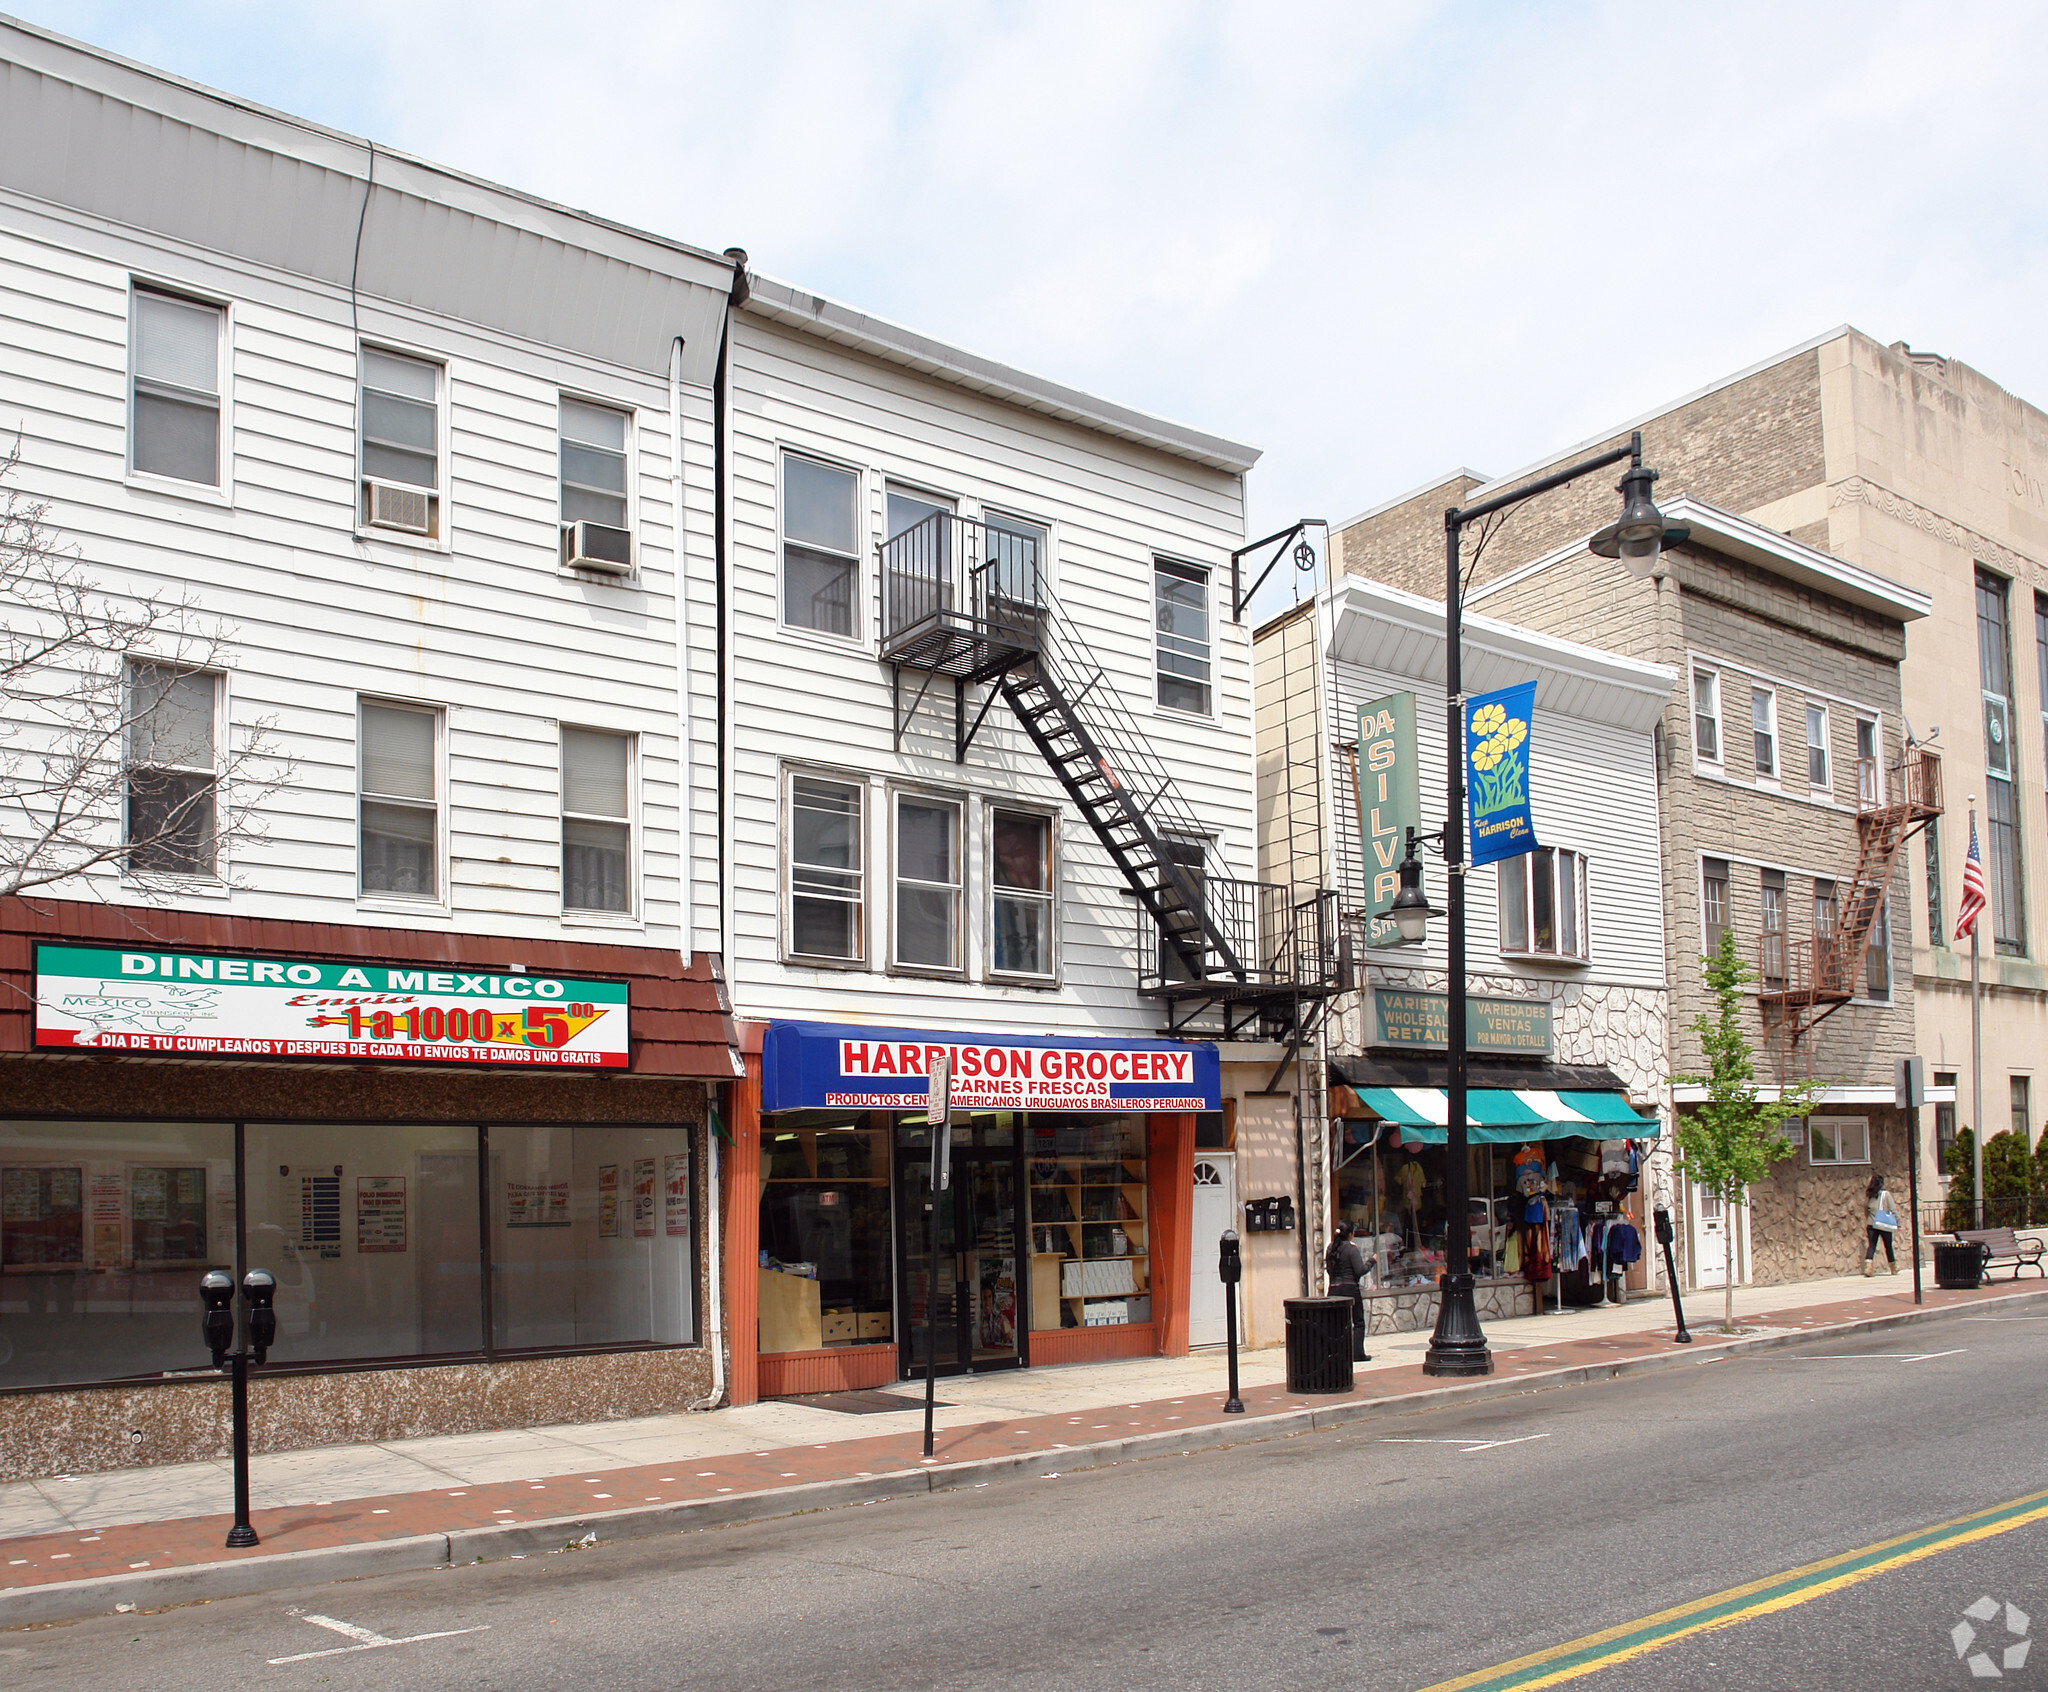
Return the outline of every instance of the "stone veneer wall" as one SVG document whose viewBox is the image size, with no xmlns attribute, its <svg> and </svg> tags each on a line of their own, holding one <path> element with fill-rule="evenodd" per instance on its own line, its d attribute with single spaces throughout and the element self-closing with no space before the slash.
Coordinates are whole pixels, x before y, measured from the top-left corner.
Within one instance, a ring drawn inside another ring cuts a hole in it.
<svg viewBox="0 0 2048 1692">
<path fill-rule="evenodd" d="M 1905 1160 L 1909 1137 L 1899 1112 L 1891 1106 L 1823 1106 L 1815 1110 L 1816 1117 L 1866 1117 L 1870 1124 L 1871 1163 L 1835 1166 L 1810 1164 L 1804 1144 L 1750 1191 L 1752 1284 L 1775 1285 L 1859 1272 L 1866 1242 L 1867 1208 L 1865 1190 L 1873 1170 L 1883 1174 L 1891 1188 L 1902 1224 L 1893 1244 L 1904 1275 L 1910 1272 L 1910 1223 Z M 1937 1197 L 1923 1189 L 1923 1204 Z"/>
<path fill-rule="evenodd" d="M 1371 1289 L 1364 1294 L 1368 1335 L 1413 1332 L 1434 1328 L 1438 1313 L 1439 1291 L 1434 1287 Z M 1537 1315 L 1535 1285 L 1521 1278 L 1479 1279 L 1475 1284 L 1475 1303 L 1480 1320 L 1500 1320 Z"/>
</svg>

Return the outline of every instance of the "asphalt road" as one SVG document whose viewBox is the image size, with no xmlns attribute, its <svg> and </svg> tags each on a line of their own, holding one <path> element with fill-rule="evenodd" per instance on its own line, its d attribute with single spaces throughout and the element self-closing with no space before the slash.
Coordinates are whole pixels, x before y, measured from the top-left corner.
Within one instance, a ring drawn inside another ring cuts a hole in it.
<svg viewBox="0 0 2048 1692">
<path fill-rule="evenodd" d="M 0 1635 L 0 1683 L 19 1687 L 358 1688 L 846 1689 L 1013 1688 L 1062 1692 L 1324 1687 L 1413 1692 L 1864 1546 L 2048 1490 L 2048 1305 L 2032 1314 L 1965 1318 L 1576 1389 L 1534 1392 L 1455 1412 L 1412 1412 L 1334 1432 L 595 1549 Z M 1864 1580 L 1671 1642 L 1571 1682 L 1588 1689 L 1948 1687 L 1978 1684 L 1950 1633 L 1982 1597 L 2001 1607 L 1973 1627 L 1972 1651 L 2048 1634 L 2048 1520 L 1948 1546 Z M 2048 1645 L 2002 1684 L 2048 1684 Z M 331 1623 L 406 1643 L 371 1647 Z"/>
</svg>

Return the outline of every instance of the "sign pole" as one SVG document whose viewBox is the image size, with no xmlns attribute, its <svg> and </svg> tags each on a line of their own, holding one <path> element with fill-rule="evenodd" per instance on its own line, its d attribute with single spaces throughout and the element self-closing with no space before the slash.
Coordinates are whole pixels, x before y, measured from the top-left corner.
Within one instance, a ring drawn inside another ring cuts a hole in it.
<svg viewBox="0 0 2048 1692">
<path fill-rule="evenodd" d="M 931 1219 L 929 1231 L 926 1301 L 926 1385 L 923 1431 L 923 1456 L 928 1459 L 934 1455 L 937 1301 L 939 1261 L 941 1195 L 947 1193 L 950 1185 L 950 1061 L 941 1053 L 928 1066 L 928 1099 L 925 1116 L 932 1133 L 930 1184 Z"/>
<path fill-rule="evenodd" d="M 1909 1145 L 1909 1202 L 1912 1210 L 1911 1245 L 1913 1257 L 1914 1303 L 1924 1303 L 1921 1258 L 1919 1172 L 1921 1149 L 1921 1112 L 1925 1096 L 1925 1060 L 1916 1055 L 1898 1058 L 1896 1069 L 1896 1104 L 1903 1114 Z"/>
</svg>

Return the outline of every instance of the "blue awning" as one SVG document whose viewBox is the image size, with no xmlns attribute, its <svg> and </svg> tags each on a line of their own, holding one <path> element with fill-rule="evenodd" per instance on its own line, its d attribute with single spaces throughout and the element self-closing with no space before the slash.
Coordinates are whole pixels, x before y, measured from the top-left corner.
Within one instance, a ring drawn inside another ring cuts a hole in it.
<svg viewBox="0 0 2048 1692">
<path fill-rule="evenodd" d="M 762 1111 L 809 1109 L 923 1110 L 929 1095 L 928 1069 L 935 1056 L 950 1057 L 953 1107 L 959 1110 L 1000 1110 L 1169 1112 L 1221 1110 L 1220 1056 L 1214 1043 L 1155 1040 L 1108 1040 L 883 1028 L 855 1025 L 774 1021 L 763 1036 Z"/>
</svg>

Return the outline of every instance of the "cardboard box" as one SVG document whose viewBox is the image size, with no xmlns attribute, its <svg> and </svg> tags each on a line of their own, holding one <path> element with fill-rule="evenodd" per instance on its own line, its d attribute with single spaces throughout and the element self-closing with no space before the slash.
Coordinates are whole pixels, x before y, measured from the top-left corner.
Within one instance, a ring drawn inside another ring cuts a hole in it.
<svg viewBox="0 0 2048 1692">
<path fill-rule="evenodd" d="M 892 1328 L 892 1318 L 889 1312 L 863 1312 L 858 1315 L 858 1337 L 862 1339 L 886 1339 L 890 1337 Z"/>
<path fill-rule="evenodd" d="M 827 1345 L 852 1341 L 857 1337 L 857 1318 L 852 1312 L 836 1312 L 826 1314 L 822 1319 L 822 1342 Z"/>
</svg>

